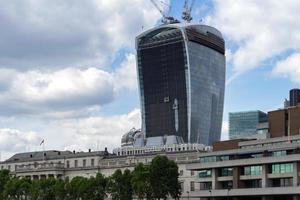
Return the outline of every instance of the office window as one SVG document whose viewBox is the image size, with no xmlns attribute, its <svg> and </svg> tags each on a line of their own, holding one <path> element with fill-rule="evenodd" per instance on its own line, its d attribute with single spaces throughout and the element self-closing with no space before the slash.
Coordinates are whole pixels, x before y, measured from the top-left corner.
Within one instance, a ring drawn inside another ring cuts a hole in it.
<svg viewBox="0 0 300 200">
<path fill-rule="evenodd" d="M 8 170 L 11 170 L 11 166 L 9 164 L 8 166 Z"/>
<path fill-rule="evenodd" d="M 282 163 L 280 164 L 273 164 L 271 167 L 271 172 L 272 174 L 285 173 L 292 173 L 293 171 L 293 163 Z"/>
<path fill-rule="evenodd" d="M 223 168 L 219 169 L 219 176 L 232 176 L 233 174 L 233 168 Z"/>
<path fill-rule="evenodd" d="M 191 170 L 191 176 L 195 176 L 193 175 L 195 174 L 193 170 Z"/>
<path fill-rule="evenodd" d="M 205 157 L 200 157 L 200 162 L 203 163 L 212 162 L 216 162 L 217 161 L 217 157 L 215 156 L 207 156 Z"/>
<path fill-rule="evenodd" d="M 212 173 L 211 170 L 200 170 L 198 174 L 200 179 L 201 178 L 211 177 Z"/>
<path fill-rule="evenodd" d="M 293 185 L 293 179 L 291 178 L 279 178 L 277 179 L 271 179 L 270 182 L 270 186 L 273 187 L 288 187 Z"/>
<path fill-rule="evenodd" d="M 94 166 L 94 159 L 91 159 L 91 166 Z"/>
<path fill-rule="evenodd" d="M 287 155 L 287 151 L 275 151 L 273 152 L 272 153 L 273 158 L 274 157 L 278 157 Z"/>
<path fill-rule="evenodd" d="M 212 182 L 200 182 L 200 190 L 211 190 L 212 188 Z"/>
<path fill-rule="evenodd" d="M 86 159 L 83 159 L 83 167 L 86 167 Z"/>
<path fill-rule="evenodd" d="M 181 191 L 183 192 L 184 190 L 184 182 L 180 182 Z"/>
<path fill-rule="evenodd" d="M 190 191 L 195 191 L 195 183 L 196 182 L 192 181 L 190 183 Z"/>
<path fill-rule="evenodd" d="M 78 160 L 75 160 L 74 162 L 74 166 L 75 168 L 78 167 Z"/>
<path fill-rule="evenodd" d="M 231 181 L 224 181 L 222 182 L 221 183 L 222 189 L 232 189 L 233 187 L 233 182 Z"/>
<path fill-rule="evenodd" d="M 243 168 L 242 175 L 261 175 L 262 173 L 262 166 L 246 166 Z"/>
<path fill-rule="evenodd" d="M 67 168 L 70 168 L 70 161 L 65 162 L 67 163 Z"/>
<path fill-rule="evenodd" d="M 182 176 L 183 176 L 183 172 L 184 174 L 183 170 L 180 170 L 179 175 Z"/>
<path fill-rule="evenodd" d="M 219 156 L 217 160 L 220 161 L 225 161 L 230 160 L 230 157 L 227 155 L 223 155 L 225 156 Z"/>
</svg>

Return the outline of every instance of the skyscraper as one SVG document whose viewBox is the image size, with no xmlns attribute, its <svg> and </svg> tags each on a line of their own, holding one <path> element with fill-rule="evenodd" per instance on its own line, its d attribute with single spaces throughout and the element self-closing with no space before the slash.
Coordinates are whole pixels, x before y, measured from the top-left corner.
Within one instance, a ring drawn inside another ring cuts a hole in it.
<svg viewBox="0 0 300 200">
<path fill-rule="evenodd" d="M 300 104 L 300 89 L 293 89 L 291 90 L 290 91 L 290 105 L 291 107 L 296 106 Z"/>
<path fill-rule="evenodd" d="M 241 112 L 229 113 L 229 139 L 235 139 L 248 137 L 254 135 L 258 133 L 258 125 L 261 123 L 266 123 L 268 120 L 267 114 L 261 111 L 256 110 L 258 111 L 249 111 Z"/>
<path fill-rule="evenodd" d="M 137 66 L 140 90 L 140 95 L 142 115 L 142 130 L 146 135 L 148 144 L 155 145 L 159 145 L 163 143 L 177 143 L 181 141 L 188 143 L 200 143 L 208 145 L 220 139 L 222 120 L 224 98 L 225 76 L 225 55 L 224 41 L 220 32 L 212 27 L 204 25 L 193 25 L 176 23 L 162 25 L 144 32 L 136 37 L 137 61 Z"/>
</svg>

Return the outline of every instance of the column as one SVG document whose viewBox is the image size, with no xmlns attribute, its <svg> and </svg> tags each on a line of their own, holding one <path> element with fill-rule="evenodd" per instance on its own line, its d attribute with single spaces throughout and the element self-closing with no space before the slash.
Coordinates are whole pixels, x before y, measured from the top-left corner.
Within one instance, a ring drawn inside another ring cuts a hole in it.
<svg viewBox="0 0 300 200">
<path fill-rule="evenodd" d="M 239 184 L 240 172 L 239 167 L 234 167 L 233 170 L 233 189 L 238 189 L 239 188 Z"/>
<path fill-rule="evenodd" d="M 214 168 L 212 170 L 212 190 L 218 189 L 217 176 L 217 170 L 218 169 Z"/>
<path fill-rule="evenodd" d="M 268 173 L 268 165 L 262 165 L 262 188 L 264 188 L 268 187 L 268 181 L 267 177 Z"/>
<path fill-rule="evenodd" d="M 299 184 L 299 167 L 298 162 L 294 162 L 293 165 L 293 186 L 298 186 Z"/>
</svg>

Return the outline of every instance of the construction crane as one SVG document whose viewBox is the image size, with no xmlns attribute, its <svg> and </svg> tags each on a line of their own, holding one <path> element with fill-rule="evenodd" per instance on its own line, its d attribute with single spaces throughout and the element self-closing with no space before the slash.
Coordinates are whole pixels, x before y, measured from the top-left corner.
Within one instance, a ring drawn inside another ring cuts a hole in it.
<svg viewBox="0 0 300 200">
<path fill-rule="evenodd" d="M 190 6 L 189 5 L 189 0 L 185 0 L 182 14 L 182 19 L 187 22 L 189 23 L 189 22 L 193 19 L 191 14 L 193 6 L 194 6 L 195 0 L 192 0 L 192 2 Z"/>
<path fill-rule="evenodd" d="M 155 7 L 160 13 L 162 16 L 162 20 L 161 20 L 163 24 L 173 23 L 175 22 L 179 22 L 179 21 L 170 16 L 169 16 L 171 9 L 171 4 L 169 5 L 162 1 L 160 2 L 162 3 L 168 7 L 166 14 L 165 13 L 158 5 L 155 0 L 151 0 L 152 3 Z"/>
</svg>

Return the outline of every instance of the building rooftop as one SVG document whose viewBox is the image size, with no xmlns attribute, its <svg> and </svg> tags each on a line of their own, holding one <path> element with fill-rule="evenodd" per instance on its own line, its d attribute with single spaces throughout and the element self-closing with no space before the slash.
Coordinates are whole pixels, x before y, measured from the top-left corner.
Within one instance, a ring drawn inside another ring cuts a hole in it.
<svg viewBox="0 0 300 200">
<path fill-rule="evenodd" d="M 28 162 L 33 161 L 48 160 L 57 159 L 72 158 L 82 157 L 91 156 L 101 156 L 108 155 L 108 152 L 106 151 L 90 151 L 90 150 L 87 152 L 63 151 L 53 150 L 48 150 L 46 151 L 38 151 L 32 152 L 18 153 L 14 155 L 10 158 L 2 162 L 2 163 L 21 162 Z"/>
</svg>

